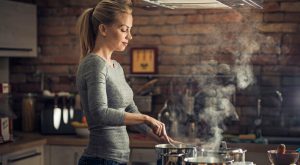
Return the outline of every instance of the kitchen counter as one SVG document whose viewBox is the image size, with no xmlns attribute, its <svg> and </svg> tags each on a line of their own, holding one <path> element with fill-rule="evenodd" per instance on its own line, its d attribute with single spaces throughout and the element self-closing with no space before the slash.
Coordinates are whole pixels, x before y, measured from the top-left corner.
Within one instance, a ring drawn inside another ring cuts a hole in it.
<svg viewBox="0 0 300 165">
<path fill-rule="evenodd" d="M 0 144 L 0 155 L 16 151 L 27 148 L 45 144 L 50 145 L 55 145 L 76 146 L 84 146 L 88 143 L 88 139 L 86 138 L 82 138 L 75 135 L 42 135 L 38 133 L 18 133 L 14 139 L 16 139 L 12 142 L 8 142 L 3 144 Z M 157 143 L 154 141 L 142 135 L 138 134 L 129 134 L 130 142 L 130 147 L 133 148 L 154 148 L 154 147 Z"/>
<path fill-rule="evenodd" d="M 5 143 L 0 145 L 0 154 L 3 154 L 16 151 L 21 149 L 44 144 L 53 145 L 79 146 L 85 146 L 88 142 L 88 138 L 81 138 L 77 136 L 73 135 L 43 135 L 36 133 L 19 133 L 16 137 L 14 142 Z M 266 152 L 267 150 L 276 149 L 279 144 L 265 144 L 243 143 L 228 143 L 228 147 L 233 148 L 242 148 L 247 150 L 247 152 Z M 152 140 L 147 137 L 140 134 L 135 134 L 131 133 L 133 134 L 129 134 L 130 142 L 130 148 L 154 148 L 158 143 Z M 287 149 L 296 149 L 300 147 L 299 145 L 287 145 Z"/>
</svg>

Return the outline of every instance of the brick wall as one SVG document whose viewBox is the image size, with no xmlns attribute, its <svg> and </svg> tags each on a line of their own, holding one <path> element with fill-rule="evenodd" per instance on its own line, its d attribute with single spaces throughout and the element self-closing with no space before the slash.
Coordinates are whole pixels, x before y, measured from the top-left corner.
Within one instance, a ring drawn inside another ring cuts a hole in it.
<svg viewBox="0 0 300 165">
<path fill-rule="evenodd" d="M 205 88 L 202 82 L 207 80 L 200 75 L 214 75 L 219 73 L 222 66 L 229 65 L 232 74 L 232 67 L 237 59 L 236 52 L 251 52 L 251 62 L 256 79 L 254 84 L 243 90 L 237 90 L 235 105 L 241 120 L 229 127 L 228 132 L 237 133 L 246 133 L 253 130 L 253 122 L 256 117 L 257 98 L 262 100 L 263 135 L 272 135 L 300 136 L 300 123 L 297 119 L 300 115 L 299 105 L 300 93 L 300 2 L 296 0 L 283 1 L 279 0 L 264 0 L 264 10 L 237 11 L 233 10 L 171 10 L 167 9 L 147 10 L 136 8 L 134 12 L 134 18 L 133 39 L 129 47 L 158 47 L 158 66 L 159 74 L 194 75 L 199 82 L 197 90 Z M 38 10 L 38 40 L 39 52 L 38 57 L 33 59 L 25 58 L 12 58 L 10 68 L 11 72 L 10 77 L 14 93 L 33 92 L 40 92 L 41 73 L 45 74 L 45 88 L 55 92 L 62 91 L 77 92 L 74 85 L 76 68 L 79 56 L 79 47 L 75 26 L 77 18 L 86 7 L 95 6 L 95 1 L 74 0 L 70 1 L 60 0 L 51 1 L 45 0 L 37 0 Z M 155 110 L 153 116 L 161 108 L 164 101 L 168 96 L 170 77 L 163 77 L 158 79 L 161 87 L 162 95 L 154 97 Z M 128 50 L 122 53 L 118 53 L 114 56 L 123 66 L 126 73 L 130 73 L 130 55 Z M 128 77 L 132 84 L 134 90 L 142 84 L 149 80 L 145 78 Z M 275 92 L 277 90 L 283 93 L 283 101 L 281 105 Z M 183 89 L 187 78 L 177 78 L 176 82 L 181 82 Z M 250 50 L 251 44 L 258 46 L 254 51 Z M 284 122 L 281 127 L 279 120 Z M 280 120 L 280 115 L 284 117 Z"/>
</svg>

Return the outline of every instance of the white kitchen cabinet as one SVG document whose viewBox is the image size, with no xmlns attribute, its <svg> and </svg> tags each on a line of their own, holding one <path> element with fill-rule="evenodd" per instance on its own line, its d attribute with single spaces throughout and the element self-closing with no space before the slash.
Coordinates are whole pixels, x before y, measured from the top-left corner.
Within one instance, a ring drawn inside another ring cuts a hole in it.
<svg viewBox="0 0 300 165">
<path fill-rule="evenodd" d="M 0 18 L 1 22 L 0 27 L 0 57 L 37 57 L 37 9 L 36 5 L 32 4 L 25 3 L 6 0 L 0 0 Z"/>
<path fill-rule="evenodd" d="M 72 146 L 54 145 L 46 145 L 45 148 L 45 165 L 77 165 L 80 157 L 84 151 L 85 146 Z"/>
<path fill-rule="evenodd" d="M 0 165 L 44 165 L 44 150 L 43 145 L 39 146 L 26 149 L 23 149 L 19 151 L 3 155 L 2 156 L 2 164 Z"/>
</svg>

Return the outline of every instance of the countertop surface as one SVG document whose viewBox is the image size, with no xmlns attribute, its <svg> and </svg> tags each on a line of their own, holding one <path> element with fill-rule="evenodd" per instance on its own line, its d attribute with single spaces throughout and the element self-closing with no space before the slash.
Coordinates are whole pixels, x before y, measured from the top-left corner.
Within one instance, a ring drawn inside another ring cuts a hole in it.
<svg viewBox="0 0 300 165">
<path fill-rule="evenodd" d="M 76 146 L 86 146 L 88 142 L 88 138 L 84 138 L 73 135 L 42 135 L 38 133 L 18 133 L 16 137 L 14 142 L 10 142 L 2 144 L 0 144 L 0 155 L 3 154 L 12 152 L 27 148 L 45 144 L 49 145 L 53 145 Z M 277 149 L 278 144 L 265 144 L 245 143 L 228 143 L 228 148 L 242 148 L 247 150 L 247 152 L 265 152 L 272 149 Z M 151 139 L 143 135 L 139 134 L 129 133 L 130 143 L 130 148 L 154 148 L 158 143 Z M 299 145 L 287 145 L 287 149 L 296 149 L 300 147 L 300 143 Z"/>
</svg>

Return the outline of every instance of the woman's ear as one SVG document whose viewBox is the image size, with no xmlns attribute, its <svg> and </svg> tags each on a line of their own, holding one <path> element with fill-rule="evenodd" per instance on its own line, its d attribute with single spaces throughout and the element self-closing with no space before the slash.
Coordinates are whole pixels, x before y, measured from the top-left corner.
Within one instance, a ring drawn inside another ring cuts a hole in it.
<svg viewBox="0 0 300 165">
<path fill-rule="evenodd" d="M 106 36 L 107 30 L 105 25 L 104 24 L 100 24 L 98 27 L 98 31 L 99 30 L 101 36 L 104 37 Z"/>
</svg>

